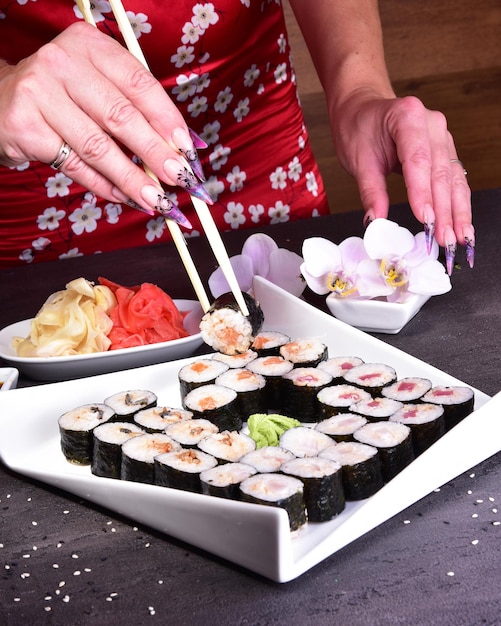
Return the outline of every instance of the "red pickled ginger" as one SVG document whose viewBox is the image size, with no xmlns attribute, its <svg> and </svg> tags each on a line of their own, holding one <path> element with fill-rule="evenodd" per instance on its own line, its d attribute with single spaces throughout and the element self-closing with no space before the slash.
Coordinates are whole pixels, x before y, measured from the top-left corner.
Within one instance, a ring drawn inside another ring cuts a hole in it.
<svg viewBox="0 0 501 626">
<path fill-rule="evenodd" d="M 107 312 L 113 323 L 113 326 L 108 336 L 111 341 L 109 350 L 113 350 L 157 343 L 185 337 L 189 334 L 182 325 L 185 314 L 178 310 L 173 300 L 159 287 L 150 283 L 144 283 L 139 286 L 127 287 L 117 284 L 100 276 L 99 283 L 108 287 L 112 290 L 117 300 L 118 304 Z"/>
</svg>

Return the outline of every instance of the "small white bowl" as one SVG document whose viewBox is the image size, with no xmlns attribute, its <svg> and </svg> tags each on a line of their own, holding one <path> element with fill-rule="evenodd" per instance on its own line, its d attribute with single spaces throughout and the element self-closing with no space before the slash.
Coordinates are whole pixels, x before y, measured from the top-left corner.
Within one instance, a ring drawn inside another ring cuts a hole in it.
<svg viewBox="0 0 501 626">
<path fill-rule="evenodd" d="M 15 389 L 17 385 L 19 375 L 19 371 L 15 368 L 9 367 L 0 368 L 0 391 L 6 391 L 10 389 Z"/>
<path fill-rule="evenodd" d="M 390 334 L 397 334 L 417 313 L 431 296 L 413 295 L 404 303 L 394 303 L 383 300 L 369 300 L 343 299 L 331 294 L 326 299 L 327 306 L 332 314 L 338 319 L 363 331 Z"/>
</svg>

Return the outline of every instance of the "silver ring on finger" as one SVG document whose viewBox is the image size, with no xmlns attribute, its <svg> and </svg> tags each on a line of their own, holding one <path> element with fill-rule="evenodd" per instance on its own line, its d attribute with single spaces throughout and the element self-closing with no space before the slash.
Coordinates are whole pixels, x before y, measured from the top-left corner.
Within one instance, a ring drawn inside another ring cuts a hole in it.
<svg viewBox="0 0 501 626">
<path fill-rule="evenodd" d="M 54 169 L 59 170 L 63 165 L 69 156 L 72 151 L 72 149 L 64 140 L 54 160 L 50 163 L 50 167 Z"/>
<path fill-rule="evenodd" d="M 456 163 L 460 165 L 462 167 L 464 176 L 467 176 L 467 170 L 465 169 L 463 164 L 461 160 L 457 159 L 450 159 L 451 164 Z"/>
</svg>

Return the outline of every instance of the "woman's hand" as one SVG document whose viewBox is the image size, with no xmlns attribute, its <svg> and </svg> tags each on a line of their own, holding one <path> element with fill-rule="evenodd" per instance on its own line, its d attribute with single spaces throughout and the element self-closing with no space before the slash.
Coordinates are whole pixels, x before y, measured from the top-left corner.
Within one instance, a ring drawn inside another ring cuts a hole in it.
<svg viewBox="0 0 501 626">
<path fill-rule="evenodd" d="M 456 242 L 466 245 L 469 263 L 473 263 L 474 231 L 471 221 L 471 194 L 462 164 L 459 160 L 452 136 L 448 130 L 446 120 L 442 113 L 429 110 L 415 97 L 395 98 L 385 98 L 361 91 L 352 95 L 340 104 L 333 115 L 334 140 L 338 157 L 343 165 L 357 180 L 367 221 L 380 217 L 387 217 L 389 201 L 385 179 L 390 172 L 401 171 L 404 177 L 410 206 L 417 219 L 423 223 L 430 238 L 434 233 L 439 244 L 444 246 L 449 266 L 453 264 Z"/>
<path fill-rule="evenodd" d="M 147 173 L 127 156 L 121 146 L 125 146 L 142 160 L 159 180 L 169 185 L 179 185 L 210 202 L 201 182 L 203 177 L 194 144 L 195 135 L 190 132 L 181 115 L 164 90 L 147 69 L 116 41 L 86 23 L 75 23 L 51 42 L 15 66 L 0 64 L 0 164 L 13 167 L 29 160 L 53 164 L 64 142 L 72 149 L 60 167 L 65 174 L 91 191 L 109 200 L 135 204 L 150 212 L 157 210 L 169 213 L 170 208 L 166 195 Z"/>
</svg>

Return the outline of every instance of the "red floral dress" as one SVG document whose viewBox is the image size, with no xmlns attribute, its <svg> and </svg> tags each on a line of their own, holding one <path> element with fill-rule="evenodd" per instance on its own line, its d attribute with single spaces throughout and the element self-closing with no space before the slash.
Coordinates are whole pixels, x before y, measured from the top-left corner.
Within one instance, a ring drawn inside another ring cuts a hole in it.
<svg viewBox="0 0 501 626">
<path fill-rule="evenodd" d="M 309 144 L 298 99 L 282 9 L 279 0 L 215 0 L 211 3 L 180 0 L 166 4 L 157 0 L 125 0 L 124 5 L 152 72 L 161 82 L 192 128 L 205 140 L 209 147 L 199 153 L 207 180 L 206 187 L 215 201 L 211 211 L 221 231 L 309 217 L 328 212 L 322 181 Z M 168 240 L 169 234 L 162 217 L 150 217 L 129 207 L 104 200 L 85 190 L 62 173 L 38 162 L 27 163 L 15 168 L 0 167 L 0 267 L 59 259 L 113 249 L 152 244 Z M 13 64 L 34 52 L 73 22 L 83 19 L 73 0 L 6 0 L 0 10 L 0 57 Z M 94 16 L 101 31 L 121 40 L 109 2 L 97 0 L 92 3 Z M 201 229 L 186 191 L 171 187 L 171 197 L 195 226 L 190 235 L 200 234 Z"/>
</svg>

